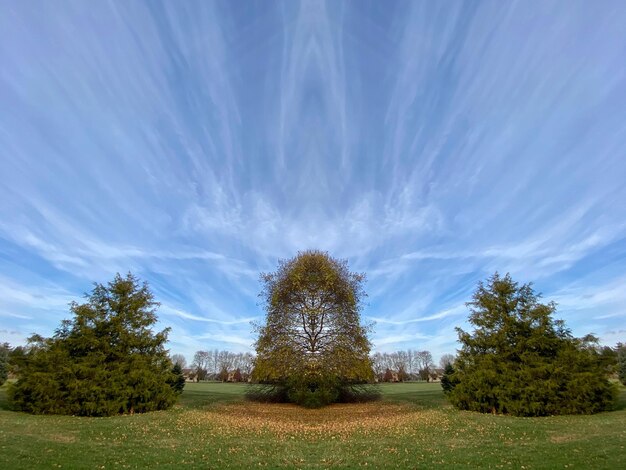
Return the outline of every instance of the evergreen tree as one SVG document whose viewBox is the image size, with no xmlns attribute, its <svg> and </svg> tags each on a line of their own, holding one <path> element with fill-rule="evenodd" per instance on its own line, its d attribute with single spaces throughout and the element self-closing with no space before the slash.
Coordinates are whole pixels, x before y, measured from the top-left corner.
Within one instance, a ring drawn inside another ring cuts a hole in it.
<svg viewBox="0 0 626 470">
<path fill-rule="evenodd" d="M 164 347 L 169 329 L 154 334 L 151 328 L 156 322 L 156 303 L 146 283 L 140 285 L 138 280 L 129 273 L 124 279 L 118 274 L 108 285 L 96 284 L 85 304 L 71 303 L 71 311 L 74 315 L 73 320 L 64 320 L 51 339 L 35 335 L 30 338 L 26 354 L 21 361 L 18 380 L 8 391 L 14 408 L 33 413 L 66 414 L 90 416 L 107 416 L 122 413 L 144 412 L 169 408 L 175 402 L 177 395 L 170 385 L 173 377 L 171 362 Z"/>
<path fill-rule="evenodd" d="M 617 369 L 618 377 L 620 381 L 623 385 L 626 385 L 626 344 L 618 343 L 617 348 Z"/>
<path fill-rule="evenodd" d="M 4 384 L 8 377 L 9 363 L 9 357 L 11 349 L 8 343 L 3 343 L 5 344 L 0 344 L 0 386 Z"/>
<path fill-rule="evenodd" d="M 469 319 L 475 330 L 470 334 L 457 327 L 462 348 L 456 362 L 453 377 L 459 382 L 448 394 L 450 401 L 460 409 L 527 416 L 587 413 L 593 413 L 611 408 L 614 398 L 615 390 L 608 380 L 606 370 L 597 351 L 597 341 L 592 335 L 581 339 L 573 338 L 562 321 L 551 319 L 556 307 L 554 303 L 542 304 L 530 284 L 520 286 L 507 274 L 503 279 L 496 273 L 486 284 L 480 283 L 471 301 L 467 304 L 471 311 Z"/>
<path fill-rule="evenodd" d="M 457 380 L 454 376 L 455 371 L 453 366 L 451 362 L 447 362 L 445 366 L 443 375 L 441 379 L 441 384 L 443 391 L 447 394 L 451 392 L 457 384 Z"/>
<path fill-rule="evenodd" d="M 179 362 L 176 362 L 172 369 L 172 379 L 170 385 L 174 391 L 178 394 L 182 393 L 185 386 L 186 381 L 183 373 L 182 368 Z"/>
</svg>

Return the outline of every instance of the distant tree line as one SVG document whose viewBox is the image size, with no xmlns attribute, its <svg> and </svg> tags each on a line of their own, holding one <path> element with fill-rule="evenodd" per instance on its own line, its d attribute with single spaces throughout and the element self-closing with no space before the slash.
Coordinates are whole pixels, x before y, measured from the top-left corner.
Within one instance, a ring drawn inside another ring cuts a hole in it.
<svg viewBox="0 0 626 470">
<path fill-rule="evenodd" d="M 372 366 L 376 379 L 380 382 L 385 382 L 415 380 L 431 381 L 440 378 L 442 371 L 446 364 L 454 360 L 454 356 L 450 354 L 444 354 L 441 359 L 439 368 L 434 364 L 432 353 L 426 350 L 421 351 L 409 349 L 392 352 L 376 353 L 371 356 Z"/>
<path fill-rule="evenodd" d="M 229 381 L 239 382 L 248 380 L 252 372 L 255 356 L 249 352 L 243 353 L 236 353 L 225 350 L 215 350 L 209 351 L 200 350 L 195 353 L 190 367 L 187 371 L 189 379 L 197 381 L 211 380 L 224 382 Z M 180 361 L 180 357 L 174 359 Z"/>
<path fill-rule="evenodd" d="M 197 350 L 189 367 L 186 358 L 181 354 L 175 354 L 171 356 L 172 362 L 180 366 L 188 380 L 197 381 L 242 381 L 246 382 L 251 377 L 256 356 L 251 353 L 236 353 L 226 350 Z M 439 366 L 435 365 L 431 351 L 410 349 L 393 352 L 376 353 L 370 356 L 373 372 L 377 381 L 384 382 L 417 380 L 430 381 L 440 378 L 446 365 L 454 361 L 455 356 L 451 354 L 444 354 L 439 362 Z"/>
</svg>

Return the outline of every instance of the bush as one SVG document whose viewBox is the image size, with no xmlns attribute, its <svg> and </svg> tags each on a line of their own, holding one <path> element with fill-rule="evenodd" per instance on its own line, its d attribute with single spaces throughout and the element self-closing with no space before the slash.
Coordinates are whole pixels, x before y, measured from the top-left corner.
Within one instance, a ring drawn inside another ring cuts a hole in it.
<svg viewBox="0 0 626 470">
<path fill-rule="evenodd" d="M 38 414 L 64 414 L 88 416 L 108 416 L 121 413 L 135 413 L 166 409 L 173 405 L 178 395 L 172 384 L 176 383 L 171 362 L 164 347 L 168 330 L 154 334 L 150 328 L 156 323 L 155 309 L 157 305 L 145 282 L 141 287 L 136 278 L 129 274 L 124 278 L 118 275 L 107 285 L 96 284 L 86 304 L 72 303 L 73 320 L 65 320 L 51 339 L 35 335 L 30 338 L 26 354 L 20 358 L 18 380 L 9 390 L 9 398 L 15 409 Z"/>
<path fill-rule="evenodd" d="M 469 322 L 476 327 L 472 334 L 457 329 L 462 347 L 450 378 L 452 385 L 447 395 L 452 404 L 461 409 L 481 412 L 506 413 L 518 416 L 538 416 L 564 414 L 588 414 L 610 409 L 614 402 L 616 390 L 608 380 L 606 368 L 598 352 L 597 339 L 590 335 L 582 339 L 573 338 L 562 321 L 555 321 L 551 317 L 555 310 L 555 304 L 540 304 L 530 285 L 518 286 L 508 275 L 501 279 L 497 273 L 484 286 L 481 282 L 468 307 L 472 307 Z"/>
</svg>

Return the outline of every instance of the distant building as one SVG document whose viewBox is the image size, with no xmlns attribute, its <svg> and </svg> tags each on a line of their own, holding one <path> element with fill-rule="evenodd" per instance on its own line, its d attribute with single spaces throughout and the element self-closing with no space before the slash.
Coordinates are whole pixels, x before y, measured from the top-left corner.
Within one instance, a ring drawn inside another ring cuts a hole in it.
<svg viewBox="0 0 626 470">
<path fill-rule="evenodd" d="M 182 371 L 185 381 L 190 382 L 194 381 L 196 377 L 196 373 L 195 369 L 188 368 L 184 368 Z"/>
</svg>

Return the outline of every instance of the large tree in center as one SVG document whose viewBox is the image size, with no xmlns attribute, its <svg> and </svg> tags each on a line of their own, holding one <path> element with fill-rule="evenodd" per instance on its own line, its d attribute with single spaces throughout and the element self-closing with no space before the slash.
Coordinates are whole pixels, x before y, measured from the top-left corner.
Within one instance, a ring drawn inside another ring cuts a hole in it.
<svg viewBox="0 0 626 470">
<path fill-rule="evenodd" d="M 373 374 L 369 357 L 370 343 L 367 337 L 367 328 L 360 323 L 360 310 L 365 293 L 363 289 L 364 275 L 350 272 L 346 261 L 340 261 L 321 251 L 306 251 L 289 260 L 281 261 L 276 272 L 261 275 L 264 288 L 261 295 L 264 300 L 267 314 L 265 325 L 259 327 L 259 337 L 256 344 L 257 354 L 253 378 L 259 382 L 273 384 L 283 387 L 291 401 L 310 406 L 319 406 L 337 400 L 346 386 L 372 380 Z"/>
</svg>

